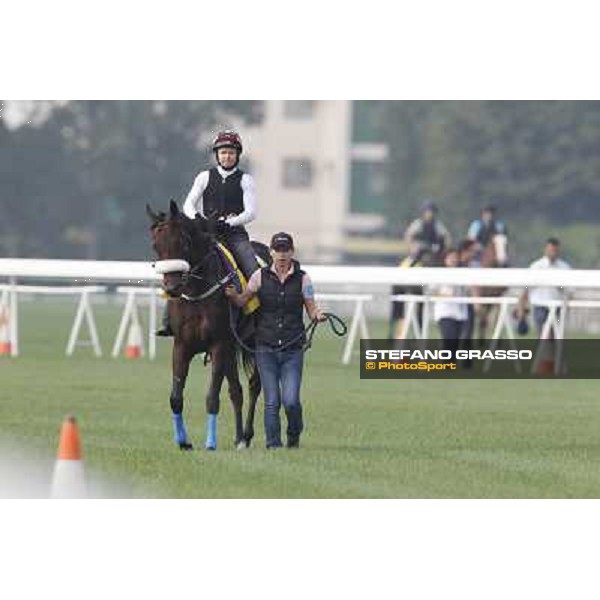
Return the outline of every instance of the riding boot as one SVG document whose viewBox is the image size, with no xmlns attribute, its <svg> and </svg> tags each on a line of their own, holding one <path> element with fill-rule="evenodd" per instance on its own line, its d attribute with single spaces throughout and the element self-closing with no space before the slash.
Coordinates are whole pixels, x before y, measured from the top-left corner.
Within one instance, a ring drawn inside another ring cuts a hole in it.
<svg viewBox="0 0 600 600">
<path fill-rule="evenodd" d="M 245 229 L 232 231 L 228 236 L 227 244 L 233 254 L 240 269 L 247 281 L 253 273 L 260 268 L 256 258 L 255 253 Z"/>
<path fill-rule="evenodd" d="M 168 307 L 167 303 L 163 311 L 162 322 L 162 327 L 155 332 L 155 336 L 165 337 L 169 337 L 173 336 L 173 332 L 171 327 L 169 314 Z"/>
</svg>

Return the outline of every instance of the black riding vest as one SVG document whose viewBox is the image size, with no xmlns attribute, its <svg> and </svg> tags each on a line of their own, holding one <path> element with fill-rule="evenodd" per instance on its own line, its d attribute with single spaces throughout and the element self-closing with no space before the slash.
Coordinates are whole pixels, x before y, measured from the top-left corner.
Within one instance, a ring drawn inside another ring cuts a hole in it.
<svg viewBox="0 0 600 600">
<path fill-rule="evenodd" d="M 304 273 L 297 261 L 293 261 L 294 271 L 282 284 L 277 275 L 268 267 L 261 268 L 261 285 L 258 291 L 258 295 L 261 305 L 258 318 L 256 338 L 258 343 L 274 347 L 281 346 L 298 337 L 297 341 L 288 349 L 298 349 L 305 341 L 303 315 L 304 301 L 302 291 L 302 281 Z"/>
<path fill-rule="evenodd" d="M 415 236 L 415 240 L 422 242 L 431 246 L 435 244 L 438 244 L 443 247 L 444 243 L 444 239 L 438 230 L 436 219 L 429 221 L 421 221 L 421 228 Z"/>
<path fill-rule="evenodd" d="M 488 244 L 490 240 L 496 233 L 500 233 L 502 231 L 495 220 L 493 220 L 487 225 L 482 221 L 480 221 L 481 225 L 477 236 L 477 240 L 484 248 Z"/>
<path fill-rule="evenodd" d="M 209 169 L 209 178 L 207 186 L 203 194 L 203 210 L 205 217 L 215 213 L 219 217 L 233 214 L 237 215 L 244 211 L 243 196 L 243 191 L 241 187 L 242 171 L 238 169 L 232 174 L 223 179 L 218 171 L 216 167 Z"/>
</svg>

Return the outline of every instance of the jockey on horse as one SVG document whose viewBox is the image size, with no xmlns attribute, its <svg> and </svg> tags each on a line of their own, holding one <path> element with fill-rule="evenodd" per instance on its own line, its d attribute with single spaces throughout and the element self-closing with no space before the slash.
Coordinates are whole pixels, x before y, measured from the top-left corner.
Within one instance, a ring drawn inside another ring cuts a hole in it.
<svg viewBox="0 0 600 600">
<path fill-rule="evenodd" d="M 493 240 L 500 239 L 506 241 L 507 231 L 505 224 L 501 221 L 496 219 L 496 207 L 490 204 L 483 207 L 480 214 L 480 218 L 473 220 L 468 229 L 467 238 L 476 242 L 477 246 L 475 260 L 481 263 L 484 251 Z M 503 248 L 496 247 L 496 260 L 499 265 L 481 265 L 484 266 L 502 266 L 506 261 L 505 243 Z"/>
<path fill-rule="evenodd" d="M 508 263 L 507 241 L 507 229 L 504 222 L 496 219 L 496 209 L 494 205 L 488 204 L 481 209 L 480 218 L 471 222 L 467 235 L 467 239 L 475 241 L 477 245 L 475 255 L 469 266 L 488 268 L 506 267 Z M 494 309 L 493 305 L 483 305 L 479 304 L 474 306 L 474 311 L 477 316 L 479 344 L 483 347 L 491 314 Z M 493 297 L 502 295 L 507 288 L 502 287 L 498 288 L 480 287 L 474 286 L 473 290 L 474 296 L 482 296 Z"/>
<path fill-rule="evenodd" d="M 408 259 L 415 263 L 424 255 L 428 254 L 433 257 L 440 256 L 447 247 L 451 246 L 451 236 L 446 227 L 438 218 L 438 208 L 434 202 L 430 201 L 425 201 L 421 207 L 421 216 L 413 221 L 406 230 L 405 238 L 409 246 L 409 255 Z"/>
<path fill-rule="evenodd" d="M 240 136 L 235 131 L 227 130 L 219 133 L 214 139 L 212 147 L 217 165 L 198 174 L 183 206 L 183 211 L 187 217 L 194 219 L 197 213 L 208 219 L 212 219 L 215 225 L 215 232 L 231 252 L 247 281 L 259 267 L 247 232 L 244 226 L 254 220 L 257 215 L 257 207 L 255 183 L 251 175 L 239 169 L 238 164 L 243 148 Z M 163 318 L 163 326 L 156 334 L 160 336 L 172 336 L 173 332 L 169 323 L 168 314 L 166 309 Z"/>
<path fill-rule="evenodd" d="M 409 247 L 409 255 L 400 263 L 399 267 L 432 266 L 441 266 L 443 253 L 451 244 L 451 236 L 447 228 L 437 217 L 438 209 L 435 203 L 431 201 L 425 201 L 421 207 L 421 216 L 413 221 L 406 230 L 405 239 Z M 390 339 L 400 339 L 402 335 L 404 314 L 404 302 L 394 301 L 392 305 L 392 311 L 390 321 Z M 416 294 L 422 294 L 422 287 L 393 286 L 392 291 L 393 295 L 405 294 L 409 293 Z M 418 306 L 418 319 L 421 323 L 422 309 L 422 304 Z"/>
</svg>

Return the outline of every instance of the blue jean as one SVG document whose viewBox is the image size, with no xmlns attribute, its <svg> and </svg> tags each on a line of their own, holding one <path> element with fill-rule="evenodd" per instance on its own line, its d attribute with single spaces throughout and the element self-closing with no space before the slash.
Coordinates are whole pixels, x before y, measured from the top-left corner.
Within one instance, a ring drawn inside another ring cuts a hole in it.
<svg viewBox="0 0 600 600">
<path fill-rule="evenodd" d="M 269 348 L 259 344 L 257 348 L 256 361 L 260 376 L 263 390 L 265 404 L 264 411 L 264 422 L 267 448 L 281 447 L 281 427 L 279 415 L 281 404 L 283 404 L 288 423 L 287 430 L 288 444 L 298 442 L 303 426 L 302 407 L 300 401 L 300 393 L 304 354 L 302 350 L 285 350 L 281 352 L 268 352 Z"/>
</svg>

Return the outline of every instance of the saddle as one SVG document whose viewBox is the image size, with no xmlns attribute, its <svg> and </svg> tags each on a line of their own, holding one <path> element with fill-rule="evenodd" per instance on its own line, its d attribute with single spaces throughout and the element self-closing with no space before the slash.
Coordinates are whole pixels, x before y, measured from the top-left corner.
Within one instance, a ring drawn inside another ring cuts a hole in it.
<svg viewBox="0 0 600 600">
<path fill-rule="evenodd" d="M 221 242 L 217 242 L 217 247 L 224 265 L 230 273 L 234 273 L 239 283 L 239 287 L 238 291 L 243 291 L 247 285 L 247 281 L 245 276 L 239 267 L 231 251 Z M 249 315 L 255 312 L 260 306 L 260 300 L 254 295 L 242 308 L 245 315 Z M 256 256 L 257 262 L 261 267 L 266 266 L 263 260 L 257 255 Z"/>
</svg>

